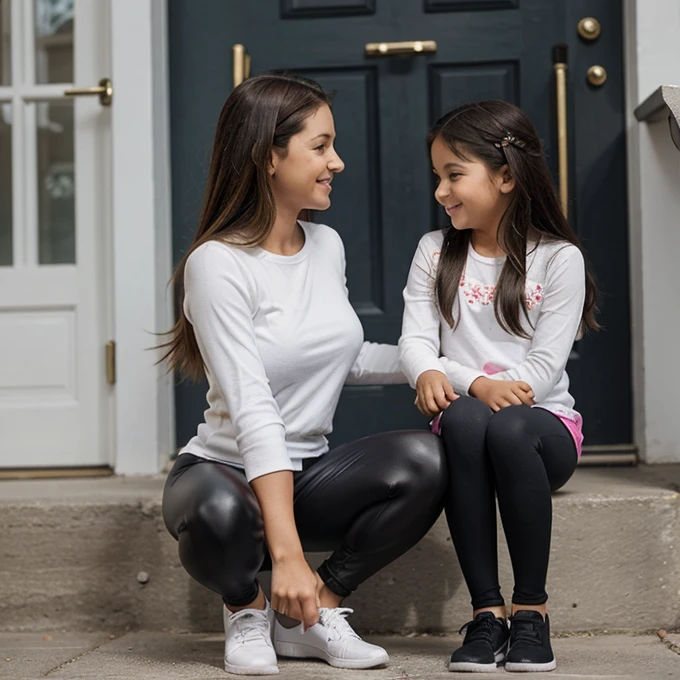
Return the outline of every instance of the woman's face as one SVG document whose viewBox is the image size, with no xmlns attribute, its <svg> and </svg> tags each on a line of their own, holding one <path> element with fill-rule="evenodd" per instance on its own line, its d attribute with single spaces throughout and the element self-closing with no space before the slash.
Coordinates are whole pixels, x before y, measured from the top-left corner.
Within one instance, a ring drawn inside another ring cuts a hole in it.
<svg viewBox="0 0 680 680">
<path fill-rule="evenodd" d="M 324 104 L 306 119 L 303 130 L 290 138 L 286 155 L 281 155 L 274 149 L 272 161 L 272 186 L 277 207 L 286 209 L 296 213 L 304 209 L 325 210 L 330 207 L 331 183 L 334 175 L 344 170 L 344 164 L 334 149 L 335 131 L 333 117 L 329 107 Z"/>
<path fill-rule="evenodd" d="M 431 157 L 433 170 L 438 179 L 435 195 L 436 200 L 444 207 L 452 225 L 458 230 L 473 229 L 483 231 L 492 231 L 497 228 L 501 218 L 507 207 L 510 193 L 514 188 L 514 180 L 510 177 L 506 166 L 496 172 L 490 172 L 487 166 L 479 160 L 465 160 L 456 155 L 442 138 L 438 137 L 434 141 L 431 148 Z"/>
</svg>

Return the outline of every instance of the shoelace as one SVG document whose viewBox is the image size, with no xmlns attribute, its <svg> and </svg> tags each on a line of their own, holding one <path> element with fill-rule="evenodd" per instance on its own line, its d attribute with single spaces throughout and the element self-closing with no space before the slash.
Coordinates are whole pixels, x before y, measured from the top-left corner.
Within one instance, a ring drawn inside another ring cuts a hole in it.
<svg viewBox="0 0 680 680">
<path fill-rule="evenodd" d="M 464 643 L 467 644 L 471 642 L 482 641 L 492 644 L 492 630 L 495 622 L 493 617 L 478 617 L 464 624 L 459 631 L 459 635 L 465 633 L 465 638 Z"/>
<path fill-rule="evenodd" d="M 230 619 L 237 629 L 235 635 L 240 640 L 244 642 L 260 640 L 265 640 L 269 645 L 270 641 L 270 636 L 269 621 L 265 610 L 258 610 L 246 609 L 231 615 Z"/>
<path fill-rule="evenodd" d="M 330 640 L 338 640 L 348 637 L 353 637 L 357 639 L 361 639 L 346 620 L 347 616 L 353 613 L 353 609 L 349 608 L 320 608 L 319 613 L 320 623 L 328 630 L 328 636 Z"/>
<path fill-rule="evenodd" d="M 532 620 L 519 620 L 511 617 L 511 632 L 512 644 L 520 641 L 532 645 L 541 646 L 542 642 L 540 630 L 540 622 Z"/>
</svg>

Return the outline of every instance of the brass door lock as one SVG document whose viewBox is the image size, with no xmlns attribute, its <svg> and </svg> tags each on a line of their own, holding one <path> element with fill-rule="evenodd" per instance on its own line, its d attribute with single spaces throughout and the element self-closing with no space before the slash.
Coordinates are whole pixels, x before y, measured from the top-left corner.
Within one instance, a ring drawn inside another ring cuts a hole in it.
<svg viewBox="0 0 680 680">
<path fill-rule="evenodd" d="M 592 17 L 585 17 L 577 24 L 577 30 L 580 37 L 584 40 L 591 42 L 597 40 L 601 33 L 601 25 L 599 21 Z"/>
<path fill-rule="evenodd" d="M 607 72 L 605 68 L 599 65 L 593 65 L 588 69 L 587 74 L 587 80 L 589 84 L 595 87 L 600 87 L 606 83 L 608 76 Z"/>
</svg>

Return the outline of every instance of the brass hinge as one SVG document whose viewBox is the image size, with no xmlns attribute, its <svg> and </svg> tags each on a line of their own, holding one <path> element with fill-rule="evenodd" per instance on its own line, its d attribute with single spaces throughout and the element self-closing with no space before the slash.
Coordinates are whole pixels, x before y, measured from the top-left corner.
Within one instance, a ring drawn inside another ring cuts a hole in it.
<svg viewBox="0 0 680 680">
<path fill-rule="evenodd" d="M 106 373 L 106 377 L 108 384 L 113 385 L 116 383 L 116 344 L 114 340 L 112 340 L 107 343 L 105 347 Z"/>
</svg>

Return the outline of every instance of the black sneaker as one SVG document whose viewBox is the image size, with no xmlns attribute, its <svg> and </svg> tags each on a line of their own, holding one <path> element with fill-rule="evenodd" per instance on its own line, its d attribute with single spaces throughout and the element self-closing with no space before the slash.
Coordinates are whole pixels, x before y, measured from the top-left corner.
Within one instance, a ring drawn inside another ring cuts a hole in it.
<svg viewBox="0 0 680 680">
<path fill-rule="evenodd" d="M 459 634 L 466 630 L 463 645 L 452 653 L 449 665 L 449 670 L 459 672 L 492 672 L 496 670 L 498 664 L 505 658 L 509 636 L 507 620 L 496 618 L 492 612 L 486 611 L 480 613 L 471 621 L 466 624 L 460 629 Z"/>
<path fill-rule="evenodd" d="M 544 620 L 539 612 L 530 610 L 520 610 L 510 618 L 510 638 L 509 649 L 506 659 L 505 670 L 513 672 L 529 672 L 550 671 L 556 669 L 556 662 L 550 642 L 550 626 L 548 614 Z"/>
</svg>

